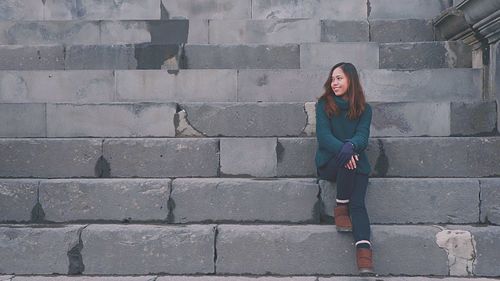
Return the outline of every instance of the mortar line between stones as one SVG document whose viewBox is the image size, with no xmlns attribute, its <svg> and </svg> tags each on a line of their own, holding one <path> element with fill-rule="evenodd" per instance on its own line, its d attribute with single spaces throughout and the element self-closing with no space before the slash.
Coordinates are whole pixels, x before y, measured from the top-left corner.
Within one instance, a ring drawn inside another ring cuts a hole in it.
<svg viewBox="0 0 500 281">
<path fill-rule="evenodd" d="M 479 190 L 479 200 L 478 204 L 479 212 L 479 216 L 478 220 L 480 224 L 482 221 L 481 222 L 482 212 L 481 214 L 482 208 L 481 191 L 482 191 L 481 180 L 478 180 Z"/>
<path fill-rule="evenodd" d="M 250 0 L 250 19 L 253 19 L 253 0 Z"/>
<path fill-rule="evenodd" d="M 48 137 L 48 126 L 49 126 L 48 122 L 48 118 L 47 114 L 48 110 L 47 111 L 48 105 L 46 102 L 44 105 L 44 112 L 45 110 L 44 114 L 45 120 L 44 119 L 45 123 L 45 137 Z"/>
<path fill-rule="evenodd" d="M 210 25 L 211 19 L 207 19 L 207 43 L 210 44 Z"/>
<path fill-rule="evenodd" d="M 218 225 L 215 225 L 214 230 L 214 275 L 218 274 L 217 273 L 217 247 L 218 229 Z"/>
</svg>

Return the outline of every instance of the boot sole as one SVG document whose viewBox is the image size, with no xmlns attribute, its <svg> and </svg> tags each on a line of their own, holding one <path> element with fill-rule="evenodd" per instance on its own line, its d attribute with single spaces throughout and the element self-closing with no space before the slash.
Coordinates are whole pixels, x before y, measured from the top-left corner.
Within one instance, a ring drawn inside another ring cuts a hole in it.
<svg viewBox="0 0 500 281">
<path fill-rule="evenodd" d="M 352 232 L 352 228 L 338 227 L 336 225 L 336 228 L 337 232 Z"/>
<path fill-rule="evenodd" d="M 367 269 L 367 268 L 365 269 L 359 269 L 359 272 L 360 276 L 375 276 L 375 274 L 373 270 L 371 269 Z"/>
</svg>

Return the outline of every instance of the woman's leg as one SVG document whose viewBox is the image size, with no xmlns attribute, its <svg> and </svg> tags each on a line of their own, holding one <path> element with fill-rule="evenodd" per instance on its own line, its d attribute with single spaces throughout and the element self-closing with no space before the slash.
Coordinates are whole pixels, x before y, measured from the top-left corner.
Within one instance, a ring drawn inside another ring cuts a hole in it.
<svg viewBox="0 0 500 281">
<path fill-rule="evenodd" d="M 353 193 L 355 181 L 355 177 L 356 175 L 355 170 L 351 170 L 344 168 L 346 167 L 342 167 L 338 169 L 337 176 L 337 196 L 336 198 L 337 204 L 347 204 L 349 203 Z"/>
<path fill-rule="evenodd" d="M 351 217 L 353 226 L 353 234 L 358 248 L 370 248 L 370 224 L 369 219 L 365 205 L 365 197 L 367 189 L 368 181 L 368 175 L 356 174 L 354 182 L 354 187 L 352 191 L 351 199 L 349 204 Z"/>
</svg>

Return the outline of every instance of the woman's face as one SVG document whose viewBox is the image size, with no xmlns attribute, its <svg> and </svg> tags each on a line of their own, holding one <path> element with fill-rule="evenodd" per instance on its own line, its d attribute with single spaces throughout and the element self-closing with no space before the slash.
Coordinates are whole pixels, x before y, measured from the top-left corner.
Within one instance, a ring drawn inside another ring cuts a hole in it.
<svg viewBox="0 0 500 281">
<path fill-rule="evenodd" d="M 343 71 L 340 67 L 337 67 L 332 73 L 332 80 L 331 87 L 336 96 L 342 97 L 346 94 L 349 86 L 349 82 L 348 79 Z"/>
</svg>

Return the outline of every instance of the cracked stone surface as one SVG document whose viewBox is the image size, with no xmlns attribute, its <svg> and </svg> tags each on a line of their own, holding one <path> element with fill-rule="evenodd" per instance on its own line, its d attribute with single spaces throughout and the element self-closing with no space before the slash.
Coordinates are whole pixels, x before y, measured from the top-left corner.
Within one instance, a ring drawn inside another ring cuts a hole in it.
<svg viewBox="0 0 500 281">
<path fill-rule="evenodd" d="M 201 137 L 204 135 L 198 131 L 194 128 L 192 127 L 187 118 L 187 114 L 185 110 L 180 110 L 182 111 L 177 112 L 176 120 L 176 129 L 175 127 L 177 137 Z"/>
<path fill-rule="evenodd" d="M 315 136 L 316 132 L 316 102 L 306 102 L 304 105 L 304 109 L 306 113 L 307 117 L 307 123 L 303 131 L 303 133 L 307 136 Z"/>
<path fill-rule="evenodd" d="M 474 268 L 476 260 L 476 243 L 473 236 L 469 231 L 459 230 L 449 230 L 445 229 L 436 234 L 436 242 L 440 248 L 442 248 L 448 253 L 448 258 L 449 274 L 455 276 L 470 276 L 474 275 Z"/>
</svg>

